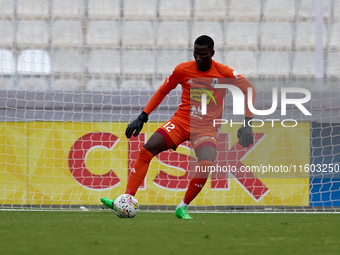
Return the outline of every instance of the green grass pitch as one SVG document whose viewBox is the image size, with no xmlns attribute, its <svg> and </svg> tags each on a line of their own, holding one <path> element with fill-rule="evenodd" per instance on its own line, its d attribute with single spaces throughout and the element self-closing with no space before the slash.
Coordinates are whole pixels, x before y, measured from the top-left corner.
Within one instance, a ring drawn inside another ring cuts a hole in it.
<svg viewBox="0 0 340 255">
<path fill-rule="evenodd" d="M 0 254 L 7 254 L 11 255 L 22 254 L 28 255 L 47 254 L 143 254 L 246 254 L 290 254 L 308 255 L 315 254 L 340 254 L 340 214 L 293 214 L 283 213 L 279 214 L 241 213 L 218 214 L 214 213 L 192 213 L 194 220 L 184 220 L 176 219 L 173 213 L 162 213 L 140 212 L 132 219 L 120 219 L 110 210 L 82 212 L 68 211 L 0 211 Z"/>
</svg>

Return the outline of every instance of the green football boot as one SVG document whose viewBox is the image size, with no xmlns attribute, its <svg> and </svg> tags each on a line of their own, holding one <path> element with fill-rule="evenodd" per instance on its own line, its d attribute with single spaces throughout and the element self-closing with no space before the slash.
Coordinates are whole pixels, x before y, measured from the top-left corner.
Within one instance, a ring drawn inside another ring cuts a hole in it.
<svg viewBox="0 0 340 255">
<path fill-rule="evenodd" d="M 103 197 L 102 196 L 101 201 L 108 209 L 113 209 L 113 205 L 115 201 L 115 199 L 111 200 L 107 198 Z"/>
<path fill-rule="evenodd" d="M 186 219 L 193 219 L 189 214 L 186 206 L 181 206 L 183 207 L 177 207 L 175 211 L 175 215 L 177 218 Z"/>
</svg>

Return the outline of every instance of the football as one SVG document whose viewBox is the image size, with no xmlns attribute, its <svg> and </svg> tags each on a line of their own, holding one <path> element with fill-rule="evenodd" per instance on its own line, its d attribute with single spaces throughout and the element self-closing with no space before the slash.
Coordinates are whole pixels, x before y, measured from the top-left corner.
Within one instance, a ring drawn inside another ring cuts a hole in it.
<svg viewBox="0 0 340 255">
<path fill-rule="evenodd" d="M 120 195 L 115 201 L 113 207 L 113 209 L 118 217 L 123 218 L 133 218 L 137 213 L 139 209 L 139 205 L 137 200 L 134 196 L 127 194 L 122 194 L 124 195 Z"/>
</svg>

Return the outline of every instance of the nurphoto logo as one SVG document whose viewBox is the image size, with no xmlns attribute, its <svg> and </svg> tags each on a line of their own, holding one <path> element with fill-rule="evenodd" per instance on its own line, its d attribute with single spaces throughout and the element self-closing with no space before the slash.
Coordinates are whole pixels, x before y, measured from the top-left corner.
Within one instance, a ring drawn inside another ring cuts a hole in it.
<svg viewBox="0 0 340 255">
<path fill-rule="evenodd" d="M 282 87 L 281 90 L 281 115 L 286 117 L 287 111 L 287 105 L 294 105 L 306 116 L 311 116 L 312 114 L 307 110 L 303 104 L 309 102 L 311 98 L 311 94 L 310 91 L 304 88 Z M 233 115 L 245 115 L 245 96 L 241 89 L 234 85 L 228 84 L 214 84 L 214 89 L 227 89 L 231 92 L 233 99 Z M 278 88 L 274 87 L 272 89 L 272 105 L 270 109 L 262 110 L 255 109 L 252 100 L 253 93 L 252 88 L 248 88 L 247 93 L 247 105 L 249 109 L 252 113 L 256 115 L 265 116 L 270 115 L 276 111 L 278 107 Z M 208 114 L 207 105 L 207 94 L 203 93 L 201 95 L 201 113 L 203 116 Z M 285 119 L 281 121 L 282 126 L 287 127 L 294 127 L 297 125 L 297 121 L 293 119 Z M 264 121 L 259 119 L 254 119 L 249 124 L 255 127 L 260 127 L 264 125 Z M 229 121 L 225 119 L 214 119 L 213 123 L 214 127 L 221 124 L 227 124 L 228 122 L 232 122 L 232 120 Z M 305 96 L 302 98 L 287 98 L 287 93 L 299 93 Z M 273 126 L 275 121 L 280 121 L 280 119 L 265 119 L 265 121 L 271 121 Z M 261 122 L 261 124 L 259 125 L 252 124 L 252 123 L 256 122 Z M 288 126 L 287 122 L 293 122 L 294 124 Z"/>
</svg>

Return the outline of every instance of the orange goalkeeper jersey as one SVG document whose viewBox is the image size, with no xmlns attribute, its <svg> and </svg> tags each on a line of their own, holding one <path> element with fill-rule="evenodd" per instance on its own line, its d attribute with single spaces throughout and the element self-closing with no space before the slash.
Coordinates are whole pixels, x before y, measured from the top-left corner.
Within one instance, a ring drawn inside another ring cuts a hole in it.
<svg viewBox="0 0 340 255">
<path fill-rule="evenodd" d="M 229 83 L 239 87 L 246 96 L 247 101 L 247 90 L 250 86 L 253 90 L 253 104 L 255 97 L 255 91 L 253 86 L 242 76 L 237 74 L 237 72 L 231 68 L 222 64 L 212 60 L 212 66 L 208 71 L 204 72 L 199 71 L 196 66 L 196 62 L 194 61 L 184 62 L 178 65 L 170 76 L 163 83 L 149 101 L 144 110 L 149 115 L 162 101 L 167 94 L 172 90 L 176 88 L 179 83 L 182 87 L 181 103 L 174 115 L 181 118 L 185 122 L 190 125 L 190 118 L 192 123 L 196 116 L 198 121 L 205 118 L 205 120 L 221 118 L 223 111 L 223 106 L 226 93 L 226 89 L 218 89 L 214 90 L 210 84 L 218 83 L 223 84 L 226 82 L 219 82 L 219 79 L 224 78 L 230 78 Z M 217 105 L 212 113 L 202 116 L 201 112 L 201 95 L 205 89 L 213 97 L 207 96 L 207 104 L 213 104 Z M 253 117 L 246 103 L 246 117 Z"/>
</svg>

